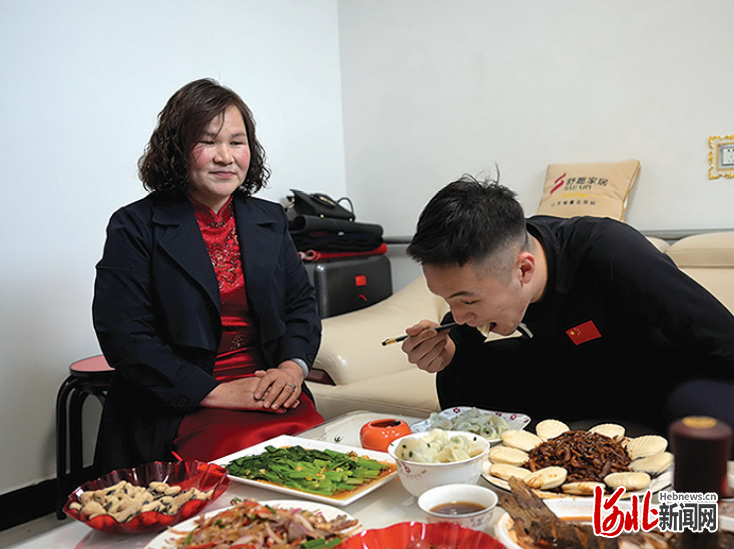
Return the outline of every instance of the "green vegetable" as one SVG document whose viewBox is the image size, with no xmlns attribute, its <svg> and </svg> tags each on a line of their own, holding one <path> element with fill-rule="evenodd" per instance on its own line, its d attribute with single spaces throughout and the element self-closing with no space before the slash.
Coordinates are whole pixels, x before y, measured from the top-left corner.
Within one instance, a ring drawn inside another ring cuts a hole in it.
<svg viewBox="0 0 734 549">
<path fill-rule="evenodd" d="M 342 539 L 337 537 L 334 537 L 329 540 L 321 539 L 313 539 L 306 542 L 300 544 L 300 549 L 328 549 L 334 547 L 340 543 L 341 543 Z"/>
<path fill-rule="evenodd" d="M 279 485 L 298 490 L 321 495 L 330 496 L 340 492 L 351 491 L 362 485 L 372 481 L 391 469 L 390 465 L 371 459 L 360 456 L 353 452 L 347 454 L 327 449 L 323 450 L 308 449 L 298 446 L 279 448 L 268 446 L 262 454 L 244 457 L 231 461 L 226 467 L 230 474 L 252 480 L 264 480 Z"/>
</svg>

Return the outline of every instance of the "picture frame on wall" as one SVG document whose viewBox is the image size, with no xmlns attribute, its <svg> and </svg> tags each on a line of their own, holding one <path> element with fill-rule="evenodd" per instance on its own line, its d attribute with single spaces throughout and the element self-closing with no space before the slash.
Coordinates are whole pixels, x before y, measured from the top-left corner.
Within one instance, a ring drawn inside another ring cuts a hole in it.
<svg viewBox="0 0 734 549">
<path fill-rule="evenodd" d="M 710 150 L 709 153 L 709 179 L 716 179 L 721 177 L 734 178 L 734 135 L 729 135 L 725 136 L 710 136 L 709 141 Z"/>
</svg>

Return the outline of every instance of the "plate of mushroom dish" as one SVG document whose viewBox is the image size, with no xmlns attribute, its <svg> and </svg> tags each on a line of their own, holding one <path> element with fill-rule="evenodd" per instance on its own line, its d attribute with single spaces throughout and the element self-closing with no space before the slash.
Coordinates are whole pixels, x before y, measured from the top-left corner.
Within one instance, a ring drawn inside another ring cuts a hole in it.
<svg viewBox="0 0 734 549">
<path fill-rule="evenodd" d="M 541 498 L 592 497 L 596 486 L 601 486 L 607 493 L 623 486 L 628 495 L 648 490 L 655 492 L 672 485 L 673 454 L 668 450 L 668 440 L 657 433 L 630 438 L 622 425 L 610 423 L 599 424 L 587 430 L 573 430 L 564 423 L 553 418 L 538 422 L 534 432 L 521 430 L 507 430 L 502 435 L 502 443 L 490 449 L 486 468 L 482 476 L 494 486 L 509 490 L 508 480 L 513 477 L 520 479 Z"/>
<path fill-rule="evenodd" d="M 71 493 L 64 507 L 67 515 L 97 530 L 114 533 L 135 533 L 159 531 L 195 515 L 221 495 L 231 482 L 224 467 L 200 461 L 183 461 L 179 462 L 153 462 L 134 468 L 116 470 L 95 480 L 84 483 Z"/>
<path fill-rule="evenodd" d="M 510 481 L 511 492 L 499 492 L 499 504 L 504 511 L 495 523 L 494 534 L 507 549 L 547 549 L 552 548 L 579 549 L 595 547 L 615 547 L 627 549 L 674 549 L 682 547 L 734 547 L 734 536 L 731 519 L 719 514 L 718 530 L 704 533 L 704 542 L 699 538 L 689 536 L 690 532 L 662 531 L 656 527 L 645 528 L 643 522 L 626 524 L 623 530 L 607 537 L 597 533 L 594 524 L 595 506 L 593 500 L 586 498 L 542 499 L 522 482 L 513 477 Z M 612 523 L 619 524 L 613 517 L 614 513 L 621 512 L 625 514 L 634 513 L 634 503 L 625 499 L 608 510 L 603 506 L 598 510 L 600 523 L 605 525 L 610 518 Z"/>
</svg>

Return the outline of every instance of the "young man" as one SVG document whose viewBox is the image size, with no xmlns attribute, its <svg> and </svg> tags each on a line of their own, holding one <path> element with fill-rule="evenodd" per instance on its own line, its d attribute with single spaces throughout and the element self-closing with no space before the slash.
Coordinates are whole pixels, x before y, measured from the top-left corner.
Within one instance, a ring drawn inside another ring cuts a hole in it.
<svg viewBox="0 0 734 549">
<path fill-rule="evenodd" d="M 411 363 L 426 371 L 437 372 L 437 388 L 441 406 L 467 405 L 496 410 L 525 412 L 537 420 L 553 417 L 569 422 L 586 420 L 629 421 L 645 425 L 664 433 L 672 418 L 690 414 L 708 414 L 734 425 L 734 317 L 718 300 L 680 270 L 637 231 L 624 224 L 605 218 L 584 217 L 569 219 L 539 216 L 527 219 L 513 192 L 497 183 L 480 182 L 466 176 L 440 190 L 423 211 L 407 253 L 421 264 L 430 290 L 450 304 L 450 316 L 461 325 L 450 332 L 435 332 L 436 323 L 425 320 L 407 329 L 403 349 Z M 489 331 L 509 338 L 485 338 Z"/>
</svg>

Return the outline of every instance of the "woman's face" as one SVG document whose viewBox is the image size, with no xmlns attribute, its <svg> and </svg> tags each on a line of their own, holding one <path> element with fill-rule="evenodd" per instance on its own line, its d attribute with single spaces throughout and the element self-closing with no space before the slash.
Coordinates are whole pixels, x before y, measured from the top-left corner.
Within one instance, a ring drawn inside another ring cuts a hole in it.
<svg viewBox="0 0 734 549">
<path fill-rule="evenodd" d="M 244 182 L 250 164 L 250 151 L 245 124 L 241 112 L 234 106 L 228 106 L 222 116 L 214 118 L 192 150 L 189 171 L 190 187 L 188 193 L 195 200 L 209 207 L 216 212 L 225 204 L 233 192 Z"/>
</svg>

